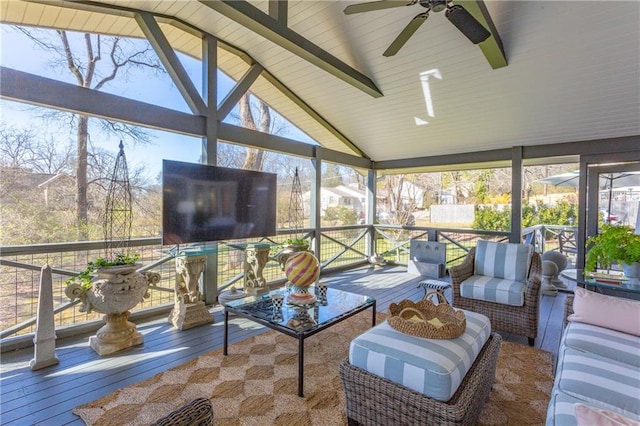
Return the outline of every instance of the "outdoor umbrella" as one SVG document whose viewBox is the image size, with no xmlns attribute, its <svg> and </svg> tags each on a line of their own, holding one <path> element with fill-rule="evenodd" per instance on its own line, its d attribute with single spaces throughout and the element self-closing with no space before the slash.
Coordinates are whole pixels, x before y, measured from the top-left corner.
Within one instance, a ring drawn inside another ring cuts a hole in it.
<svg viewBox="0 0 640 426">
<path fill-rule="evenodd" d="M 600 173 L 600 189 L 611 189 L 616 188 L 640 186 L 640 172 L 620 172 L 616 173 Z M 537 183 L 550 184 L 557 186 L 569 186 L 578 187 L 579 183 L 579 171 L 572 171 L 537 180 L 536 181 Z"/>
<path fill-rule="evenodd" d="M 640 172 L 617 172 L 615 173 L 601 173 L 599 179 L 599 185 L 601 190 L 609 189 L 608 206 L 607 214 L 609 215 L 607 222 L 609 221 L 612 197 L 612 192 L 614 188 L 633 187 L 640 187 Z M 537 183 L 550 184 L 557 186 L 568 186 L 579 187 L 579 171 L 576 170 L 536 180 Z"/>
</svg>

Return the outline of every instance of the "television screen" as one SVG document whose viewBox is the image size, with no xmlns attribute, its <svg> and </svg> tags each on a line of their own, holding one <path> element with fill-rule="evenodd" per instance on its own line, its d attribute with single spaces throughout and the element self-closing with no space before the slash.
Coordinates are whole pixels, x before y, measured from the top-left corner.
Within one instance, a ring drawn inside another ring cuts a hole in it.
<svg viewBox="0 0 640 426">
<path fill-rule="evenodd" d="M 163 160 L 162 180 L 163 184 L 163 244 L 167 245 L 269 236 L 276 234 L 276 174 L 240 169 L 235 169 L 199 164 Z"/>
</svg>

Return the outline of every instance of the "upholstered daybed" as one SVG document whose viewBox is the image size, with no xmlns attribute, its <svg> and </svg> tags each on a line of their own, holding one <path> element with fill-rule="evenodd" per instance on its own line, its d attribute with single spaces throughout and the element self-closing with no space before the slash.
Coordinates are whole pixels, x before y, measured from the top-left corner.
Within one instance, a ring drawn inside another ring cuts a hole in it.
<svg viewBox="0 0 640 426">
<path fill-rule="evenodd" d="M 640 301 L 631 300 L 599 294 L 577 287 L 574 297 L 567 297 L 567 323 L 560 345 L 553 388 L 549 405 L 546 424 L 550 426 L 583 425 L 640 425 Z"/>
</svg>

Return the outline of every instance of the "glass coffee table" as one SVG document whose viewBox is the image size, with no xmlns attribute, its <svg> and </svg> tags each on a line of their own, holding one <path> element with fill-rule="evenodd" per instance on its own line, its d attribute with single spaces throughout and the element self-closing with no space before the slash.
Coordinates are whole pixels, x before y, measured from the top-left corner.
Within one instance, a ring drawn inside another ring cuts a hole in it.
<svg viewBox="0 0 640 426">
<path fill-rule="evenodd" d="M 632 295 L 632 299 L 640 297 L 640 280 L 636 278 L 629 278 L 618 272 L 606 272 L 602 271 L 594 272 L 586 272 L 582 269 L 568 269 L 561 272 L 562 276 L 577 283 L 581 287 L 594 291 L 606 294 L 620 294 L 621 296 Z"/>
<path fill-rule="evenodd" d="M 376 300 L 370 297 L 347 292 L 328 287 L 326 297 L 321 297 L 316 293 L 318 301 L 312 305 L 300 306 L 286 304 L 286 291 L 282 290 L 274 291 L 263 296 L 254 296 L 228 302 L 225 306 L 224 323 L 224 340 L 223 355 L 228 355 L 228 324 L 229 314 L 233 314 L 253 321 L 284 334 L 298 339 L 298 396 L 303 397 L 304 383 L 304 340 L 309 337 L 326 329 L 368 308 L 372 308 L 372 328 L 376 324 Z M 285 295 L 285 302 L 281 309 L 274 311 L 270 295 L 277 293 Z M 310 287 L 310 291 L 317 291 L 316 287 Z"/>
</svg>

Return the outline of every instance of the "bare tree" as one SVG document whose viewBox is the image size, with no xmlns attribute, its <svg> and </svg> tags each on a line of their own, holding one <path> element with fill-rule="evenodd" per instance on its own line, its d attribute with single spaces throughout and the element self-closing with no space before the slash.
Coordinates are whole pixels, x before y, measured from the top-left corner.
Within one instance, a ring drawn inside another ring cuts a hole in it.
<svg viewBox="0 0 640 426">
<path fill-rule="evenodd" d="M 390 218 L 390 222 L 403 225 L 415 225 L 415 219 L 412 214 L 418 209 L 418 201 L 417 196 L 411 188 L 410 182 L 404 174 L 390 175 L 385 177 L 385 184 L 387 195 L 387 202 L 391 212 L 395 212 L 395 216 Z"/>
<path fill-rule="evenodd" d="M 63 65 L 70 72 L 78 86 L 95 90 L 100 90 L 121 75 L 126 76 L 128 70 L 135 68 L 145 68 L 155 71 L 163 72 L 163 67 L 148 44 L 142 47 L 126 38 L 87 34 L 82 35 L 83 42 L 80 48 L 72 44 L 67 31 L 55 30 L 56 37 L 43 36 L 36 32 L 22 27 L 14 27 L 29 38 L 39 47 L 53 54 L 57 59 L 51 66 Z M 76 163 L 75 167 L 76 189 L 76 219 L 79 239 L 86 239 L 87 212 L 88 208 L 87 190 L 89 185 L 88 174 L 89 140 L 89 115 L 73 114 L 71 122 L 76 131 Z M 135 141 L 146 141 L 148 137 L 142 130 L 125 124 L 102 120 L 102 129 L 108 132 L 126 136 Z"/>
<path fill-rule="evenodd" d="M 23 168 L 35 173 L 56 174 L 71 171 L 73 156 L 71 145 L 61 145 L 49 136 L 37 136 L 32 129 L 19 129 L 12 127 L 0 126 L 0 166 L 11 168 Z"/>
<path fill-rule="evenodd" d="M 261 100 L 257 99 L 257 106 L 259 115 L 259 119 L 257 123 L 254 119 L 252 111 L 250 92 L 246 92 L 241 98 L 238 104 L 241 123 L 243 127 L 267 133 L 271 131 L 271 116 L 268 105 Z M 247 148 L 247 151 L 244 163 L 242 169 L 262 170 L 264 162 L 264 150 L 253 148 Z"/>
<path fill-rule="evenodd" d="M 0 165 L 7 168 L 16 168 L 28 162 L 32 155 L 34 134 L 28 129 L 19 129 L 3 127 L 0 131 Z"/>
</svg>

